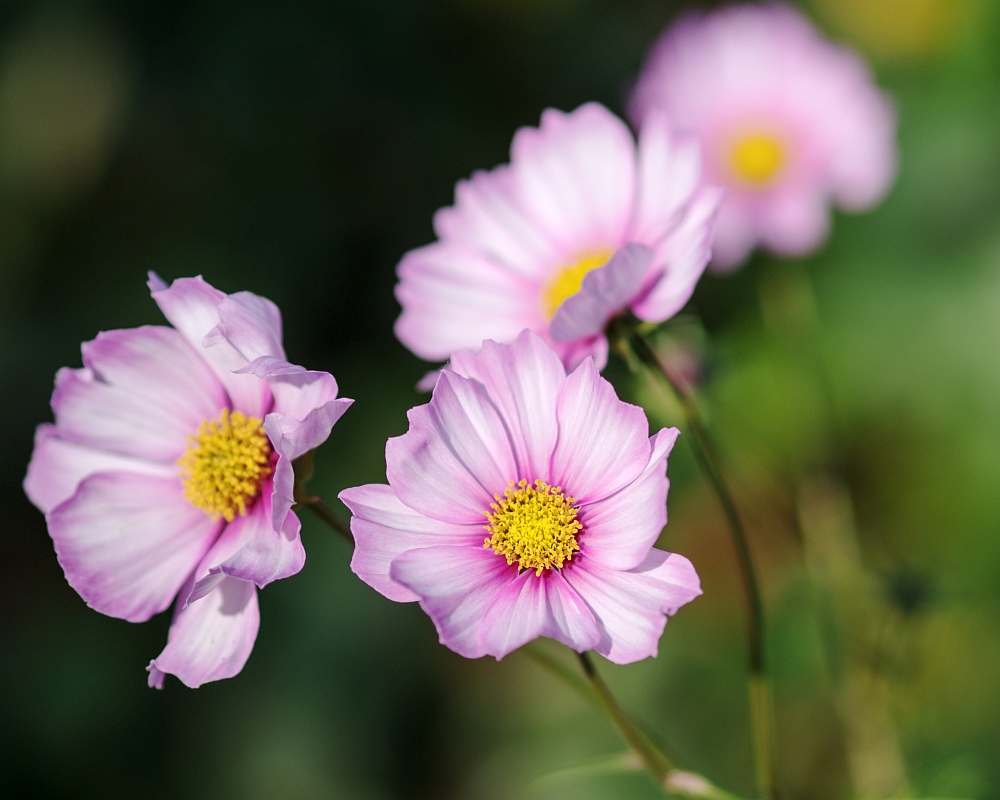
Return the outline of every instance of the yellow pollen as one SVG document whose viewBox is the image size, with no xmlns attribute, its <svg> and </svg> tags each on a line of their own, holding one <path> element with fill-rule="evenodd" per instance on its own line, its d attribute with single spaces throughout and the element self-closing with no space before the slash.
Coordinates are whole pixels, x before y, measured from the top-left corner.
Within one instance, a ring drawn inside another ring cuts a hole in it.
<svg viewBox="0 0 1000 800">
<path fill-rule="evenodd" d="M 575 536 L 583 529 L 581 523 L 576 519 L 577 513 L 573 498 L 564 496 L 561 487 L 553 487 L 541 480 L 536 480 L 533 486 L 523 479 L 516 485 L 511 481 L 503 496 L 493 495 L 497 503 L 491 503 L 492 513 L 485 512 L 489 522 L 485 527 L 492 535 L 484 540 L 484 547 L 504 556 L 510 565 L 516 561 L 520 570 L 535 569 L 538 577 L 545 569 L 562 567 L 580 549 Z"/>
<path fill-rule="evenodd" d="M 738 180 L 755 187 L 761 187 L 775 178 L 785 164 L 786 156 L 784 145 L 779 139 L 772 135 L 764 133 L 753 133 L 739 138 L 732 147 L 729 154 L 730 169 Z"/>
<path fill-rule="evenodd" d="M 580 291 L 583 280 L 587 273 L 607 263 L 614 253 L 609 249 L 601 248 L 589 252 L 583 255 L 572 265 L 561 267 L 545 285 L 542 290 L 542 310 L 547 320 L 551 320 L 559 307 L 566 299 Z"/>
<path fill-rule="evenodd" d="M 237 514 L 245 516 L 249 504 L 257 494 L 264 479 L 271 474 L 270 461 L 272 450 L 260 419 L 223 409 L 218 420 L 205 420 L 194 435 L 190 437 L 187 451 L 177 462 L 184 487 L 184 495 L 192 504 L 210 514 L 214 520 L 224 517 L 230 523 Z"/>
</svg>

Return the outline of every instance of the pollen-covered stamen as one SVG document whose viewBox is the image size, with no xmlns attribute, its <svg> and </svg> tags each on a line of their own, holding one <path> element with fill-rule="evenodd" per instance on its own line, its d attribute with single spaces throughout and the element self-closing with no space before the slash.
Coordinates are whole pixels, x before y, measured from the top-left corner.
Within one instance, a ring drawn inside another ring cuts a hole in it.
<svg viewBox="0 0 1000 800">
<path fill-rule="evenodd" d="M 231 522 L 237 514 L 244 515 L 264 480 L 271 472 L 270 462 L 272 450 L 260 419 L 224 409 L 218 420 L 206 420 L 189 440 L 188 450 L 177 462 L 184 487 L 184 495 L 193 505 L 204 510 L 215 519 L 222 517 Z"/>
<path fill-rule="evenodd" d="M 542 312 L 547 320 L 551 320 L 560 306 L 566 299 L 580 291 L 584 277 L 591 271 L 606 264 L 614 254 L 612 250 L 604 248 L 600 248 L 588 252 L 579 257 L 573 264 L 559 268 L 543 287 L 541 300 L 542 304 Z"/>
<path fill-rule="evenodd" d="M 541 480 L 536 480 L 532 486 L 522 479 L 516 486 L 512 481 L 502 497 L 494 495 L 496 502 L 491 504 L 492 512 L 485 512 L 490 523 L 483 527 L 492 534 L 484 541 L 484 547 L 504 556 L 509 564 L 517 562 L 519 569 L 535 569 L 537 577 L 546 569 L 560 568 L 580 549 L 575 537 L 582 529 L 572 497 L 564 496 L 561 487 L 553 487 Z"/>
</svg>

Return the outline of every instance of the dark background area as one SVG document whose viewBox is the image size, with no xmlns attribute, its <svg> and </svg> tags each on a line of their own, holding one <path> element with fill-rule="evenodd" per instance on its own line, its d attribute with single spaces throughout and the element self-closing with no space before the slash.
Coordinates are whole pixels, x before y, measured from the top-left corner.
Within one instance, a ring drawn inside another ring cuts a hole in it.
<svg viewBox="0 0 1000 800">
<path fill-rule="evenodd" d="M 316 491 L 331 499 L 345 486 L 384 479 L 383 441 L 406 430 L 405 409 L 424 400 L 413 388 L 427 367 L 394 340 L 394 266 L 404 251 L 432 240 L 431 213 L 451 201 L 455 180 L 505 161 L 513 131 L 537 122 L 542 109 L 598 100 L 620 114 L 649 44 L 686 4 L 645 0 L 335 0 L 331 2 L 12 2 L 0 6 L 0 402 L 3 412 L 0 469 L 0 794 L 6 797 L 588 798 L 657 796 L 644 777 L 604 768 L 553 772 L 622 749 L 607 722 L 524 656 L 468 662 L 439 646 L 430 621 L 414 606 L 390 603 L 352 576 L 347 545 L 307 518 L 303 533 L 309 556 L 304 572 L 261 593 L 262 626 L 253 655 L 240 677 L 191 691 L 170 677 L 162 693 L 147 689 L 144 667 L 165 643 L 170 613 L 137 627 L 90 611 L 63 579 L 41 516 L 20 491 L 36 424 L 51 419 L 47 404 L 56 368 L 80 364 L 79 343 L 104 330 L 161 322 L 144 284 L 147 269 L 168 280 L 198 273 L 225 292 L 249 289 L 280 304 L 290 360 L 335 374 L 344 395 L 358 400 L 317 455 Z M 885 205 L 865 217 L 837 217 L 830 244 L 798 268 L 815 284 L 824 352 L 845 434 L 844 474 L 854 493 L 862 553 L 892 621 L 891 665 L 884 672 L 892 715 L 916 797 L 1000 798 L 1000 422 L 1000 52 L 996 14 L 988 4 L 950 0 L 816 0 L 807 9 L 830 34 L 865 50 L 899 107 L 902 170 Z M 801 548 L 788 517 L 787 478 L 813 457 L 822 409 L 812 377 L 767 327 L 767 282 L 781 267 L 761 256 L 732 277 L 704 279 L 691 305 L 707 329 L 713 378 L 704 389 L 748 510 L 771 612 L 783 780 L 790 797 L 844 797 L 847 771 L 822 656 L 823 626 L 811 613 Z M 751 792 L 741 619 L 734 563 L 717 509 L 683 446 L 671 462 L 671 523 L 660 545 L 694 559 L 707 593 L 669 624 L 658 660 L 603 670 L 626 704 L 640 710 L 680 759 L 732 791 Z M 614 362 L 608 371 L 623 396 L 646 402 L 655 423 L 675 423 L 674 409 Z"/>
</svg>

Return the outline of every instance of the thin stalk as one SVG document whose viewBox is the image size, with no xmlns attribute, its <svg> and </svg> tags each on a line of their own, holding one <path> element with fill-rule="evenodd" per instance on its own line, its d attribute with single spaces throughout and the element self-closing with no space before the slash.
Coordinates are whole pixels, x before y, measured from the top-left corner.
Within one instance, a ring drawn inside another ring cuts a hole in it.
<svg viewBox="0 0 1000 800">
<path fill-rule="evenodd" d="M 577 654 L 585 675 L 597 698 L 611 719 L 623 739 L 639 757 L 645 767 L 655 779 L 658 785 L 671 795 L 712 800 L 737 800 L 739 799 L 714 785 L 702 776 L 678 769 L 644 732 L 624 713 L 596 668 L 589 654 L 585 652 Z"/>
<path fill-rule="evenodd" d="M 616 330 L 619 345 L 628 348 L 642 364 L 664 381 L 677 398 L 693 441 L 692 449 L 699 466 L 716 494 L 725 515 L 737 555 L 746 603 L 749 665 L 749 695 L 755 770 L 758 794 L 769 800 L 777 800 L 771 694 L 764 648 L 764 607 L 747 536 L 732 493 L 721 469 L 718 450 L 690 393 L 676 383 L 648 343 L 634 326 Z"/>
<path fill-rule="evenodd" d="M 340 535 L 349 543 L 353 546 L 354 540 L 348 524 L 344 522 L 319 498 L 311 498 L 301 503 L 311 510 L 315 515 L 329 527 Z"/>
</svg>

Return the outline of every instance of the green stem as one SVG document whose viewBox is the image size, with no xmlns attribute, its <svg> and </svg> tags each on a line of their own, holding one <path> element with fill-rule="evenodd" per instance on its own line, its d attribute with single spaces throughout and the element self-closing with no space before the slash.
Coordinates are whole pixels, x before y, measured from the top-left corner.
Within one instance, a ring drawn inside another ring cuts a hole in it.
<svg viewBox="0 0 1000 800">
<path fill-rule="evenodd" d="M 300 503 L 308 508 L 322 521 L 333 530 L 339 534 L 348 542 L 353 546 L 354 540 L 349 525 L 336 516 L 332 510 L 319 498 L 309 498 Z"/>
<path fill-rule="evenodd" d="M 738 559 L 746 603 L 749 665 L 749 693 L 755 770 L 758 794 L 770 800 L 777 798 L 770 684 L 767 674 L 764 644 L 764 607 L 747 536 L 732 493 L 722 472 L 718 450 L 690 393 L 677 384 L 651 347 L 634 326 L 625 322 L 609 331 L 619 345 L 629 349 L 641 363 L 665 382 L 678 400 L 693 441 L 692 449 L 702 471 L 715 492 L 726 518 Z"/>
<path fill-rule="evenodd" d="M 656 780 L 657 784 L 670 795 L 711 800 L 740 800 L 715 786 L 702 776 L 678 769 L 644 732 L 624 713 L 596 668 L 589 654 L 585 652 L 577 654 L 585 675 L 598 700 L 608 714 L 623 739 L 640 758 L 644 766 Z"/>
</svg>

